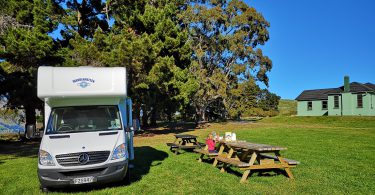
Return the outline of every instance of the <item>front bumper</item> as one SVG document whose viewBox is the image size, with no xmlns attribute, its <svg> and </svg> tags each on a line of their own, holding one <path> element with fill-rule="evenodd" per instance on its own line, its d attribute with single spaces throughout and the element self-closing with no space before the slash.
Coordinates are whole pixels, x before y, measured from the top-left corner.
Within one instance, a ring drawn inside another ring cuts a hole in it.
<svg viewBox="0 0 375 195">
<path fill-rule="evenodd" d="M 108 183 L 112 182 L 121 181 L 125 177 L 128 170 L 128 160 L 124 160 L 124 161 L 113 163 L 95 167 L 75 169 L 76 168 L 66 169 L 38 169 L 38 176 L 42 187 L 55 188 L 60 188 L 70 186 L 92 185 Z M 94 182 L 86 184 L 73 184 L 73 178 L 89 177 L 90 176 L 94 176 Z"/>
</svg>

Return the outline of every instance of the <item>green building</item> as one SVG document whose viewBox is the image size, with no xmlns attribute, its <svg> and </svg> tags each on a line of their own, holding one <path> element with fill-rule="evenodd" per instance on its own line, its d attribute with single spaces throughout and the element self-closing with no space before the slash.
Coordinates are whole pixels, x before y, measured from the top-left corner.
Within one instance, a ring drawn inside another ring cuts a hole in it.
<svg viewBox="0 0 375 195">
<path fill-rule="evenodd" d="M 334 116 L 375 116 L 375 85 L 371 83 L 366 83 L 364 84 L 356 82 L 349 83 L 349 77 L 346 76 L 344 79 L 344 86 L 336 88 L 321 89 L 311 90 L 306 90 L 301 93 L 296 99 L 298 101 L 297 106 L 297 116 L 321 116 L 325 115 Z"/>
</svg>

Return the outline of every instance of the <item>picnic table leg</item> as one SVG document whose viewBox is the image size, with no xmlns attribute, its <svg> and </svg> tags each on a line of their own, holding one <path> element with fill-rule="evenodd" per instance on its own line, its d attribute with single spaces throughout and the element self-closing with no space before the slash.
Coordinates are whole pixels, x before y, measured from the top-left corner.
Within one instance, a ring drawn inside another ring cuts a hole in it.
<svg viewBox="0 0 375 195">
<path fill-rule="evenodd" d="M 221 155 L 223 152 L 225 147 L 224 144 L 221 144 L 218 154 L 219 155 Z M 219 161 L 215 158 L 213 165 L 215 168 L 216 166 L 218 162 Z"/>
<path fill-rule="evenodd" d="M 198 146 L 198 148 L 202 148 L 202 146 L 195 137 L 194 142 L 194 144 Z"/>
<path fill-rule="evenodd" d="M 250 151 L 251 150 L 246 150 L 248 151 L 244 151 L 242 155 L 241 153 L 241 156 L 239 160 L 244 161 L 247 156 L 249 155 Z"/>
<path fill-rule="evenodd" d="M 198 162 L 202 162 L 203 158 L 205 155 L 206 154 L 201 154 L 201 155 L 198 160 Z M 208 150 L 208 147 L 207 144 L 203 150 Z"/>
<path fill-rule="evenodd" d="M 204 155 L 205 154 L 201 154 L 201 155 L 198 160 L 198 162 L 202 162 Z"/>
<path fill-rule="evenodd" d="M 226 172 L 226 168 L 229 166 L 225 163 L 224 162 L 223 166 L 220 171 L 222 173 Z"/>
<path fill-rule="evenodd" d="M 227 158 L 229 158 L 229 160 L 232 156 L 234 152 L 233 148 L 232 147 L 228 153 Z M 220 172 L 226 172 L 226 168 L 228 167 L 228 164 L 224 163 L 222 168 L 221 168 Z"/>
<path fill-rule="evenodd" d="M 278 151 L 276 152 L 275 153 L 275 154 L 281 164 L 285 166 L 285 168 L 284 168 L 287 174 L 290 179 L 294 179 L 294 177 L 291 171 L 288 163 L 284 161 L 283 157 L 280 155 L 279 151 Z"/>
<path fill-rule="evenodd" d="M 255 152 L 253 152 L 251 158 L 249 162 L 249 168 L 254 164 L 257 158 L 257 153 Z M 249 170 L 245 170 L 245 172 L 244 172 L 242 177 L 240 181 L 240 183 L 242 183 L 246 182 L 246 180 L 250 173 L 250 168 Z"/>
<path fill-rule="evenodd" d="M 196 138 L 194 138 L 190 140 L 190 143 L 194 143 L 192 144 L 194 145 L 198 148 L 202 148 L 202 146 L 201 146 Z"/>
</svg>

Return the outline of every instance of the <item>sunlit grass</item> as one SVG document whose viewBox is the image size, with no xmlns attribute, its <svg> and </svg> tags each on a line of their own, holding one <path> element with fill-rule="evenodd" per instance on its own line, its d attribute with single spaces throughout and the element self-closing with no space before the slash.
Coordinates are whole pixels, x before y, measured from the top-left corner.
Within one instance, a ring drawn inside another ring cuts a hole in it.
<svg viewBox="0 0 375 195">
<path fill-rule="evenodd" d="M 238 139 L 254 142 L 284 146 L 289 149 L 281 153 L 286 157 L 302 163 L 292 170 L 296 180 L 290 180 L 283 175 L 265 176 L 252 175 L 245 184 L 239 184 L 240 176 L 233 173 L 220 173 L 219 169 L 215 168 L 209 163 L 197 163 L 198 154 L 186 152 L 179 155 L 172 154 L 164 143 L 174 141 L 173 132 L 166 131 L 166 134 L 153 133 L 156 135 L 149 137 L 135 137 L 136 153 L 135 167 L 132 171 L 132 184 L 128 186 L 112 186 L 96 189 L 89 189 L 89 193 L 98 194 L 237 194 L 351 194 L 355 193 L 364 194 L 371 194 L 375 192 L 375 168 L 373 164 L 375 160 L 375 128 L 374 117 L 277 117 L 264 119 L 255 123 L 231 122 L 210 124 L 209 127 L 197 129 L 179 129 L 178 133 L 187 133 L 199 136 L 200 141 L 204 141 L 205 135 L 214 130 L 222 134 L 227 131 L 236 132 Z M 0 193 L 9 194 L 40 194 L 39 184 L 36 172 L 37 164 L 37 159 L 35 155 L 35 150 L 29 155 L 25 153 L 18 153 L 3 154 L 4 144 L 0 145 L 1 149 L 0 158 Z M 67 191 L 83 194 L 88 191 Z M 153 131 L 164 131 L 162 128 Z M 62 193 L 66 191 L 55 192 Z"/>
</svg>

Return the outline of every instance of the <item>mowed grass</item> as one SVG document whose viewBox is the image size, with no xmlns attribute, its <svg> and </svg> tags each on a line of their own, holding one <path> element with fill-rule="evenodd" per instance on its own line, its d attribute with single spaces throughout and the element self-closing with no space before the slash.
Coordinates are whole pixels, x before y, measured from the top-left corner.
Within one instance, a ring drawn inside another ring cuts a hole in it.
<svg viewBox="0 0 375 195">
<path fill-rule="evenodd" d="M 204 128 L 197 129 L 190 126 L 181 126 L 165 127 L 146 132 L 145 136 L 135 137 L 136 153 L 135 167 L 132 171 L 132 184 L 127 186 L 119 185 L 105 186 L 93 189 L 89 188 L 70 190 L 65 189 L 54 193 L 131 194 L 267 194 L 375 194 L 375 117 L 277 117 L 268 118 L 255 122 L 238 122 L 214 123 Z M 199 136 L 200 141 L 204 141 L 205 135 L 214 130 L 222 134 L 228 130 L 237 133 L 237 139 L 260 143 L 284 146 L 289 149 L 281 153 L 286 157 L 297 160 L 302 163 L 292 170 L 295 179 L 291 180 L 281 174 L 272 173 L 259 175 L 255 173 L 248 178 L 248 182 L 244 184 L 239 183 L 241 173 L 235 169 L 229 173 L 220 173 L 219 169 L 206 162 L 198 163 L 196 159 L 200 155 L 189 152 L 185 152 L 179 155 L 171 153 L 165 143 L 174 141 L 173 133 L 187 133 Z M 41 193 L 37 176 L 37 144 L 20 145 L 24 148 L 14 149 L 18 143 L 10 142 L 0 143 L 0 194 L 37 194 Z"/>
</svg>

